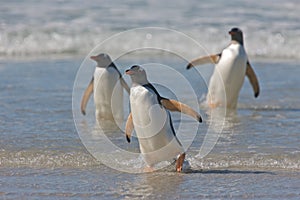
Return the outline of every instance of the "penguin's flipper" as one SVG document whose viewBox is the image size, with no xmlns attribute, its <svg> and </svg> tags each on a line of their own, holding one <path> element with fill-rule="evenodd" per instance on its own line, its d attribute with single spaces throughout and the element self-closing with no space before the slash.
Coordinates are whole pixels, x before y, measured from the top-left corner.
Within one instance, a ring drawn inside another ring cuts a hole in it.
<svg viewBox="0 0 300 200">
<path fill-rule="evenodd" d="M 86 113 L 85 111 L 87 103 L 92 93 L 93 93 L 94 86 L 93 82 L 94 84 L 94 77 L 93 77 L 85 91 L 81 101 L 81 111 L 84 116 Z"/>
<path fill-rule="evenodd" d="M 128 85 L 124 79 L 123 78 L 121 73 L 113 62 L 110 64 L 110 67 L 112 67 L 116 70 L 119 75 L 120 81 L 121 84 L 128 93 L 129 95 L 130 93 L 130 89 Z"/>
<path fill-rule="evenodd" d="M 192 117 L 193 118 L 195 118 L 198 122 L 202 122 L 202 118 L 201 118 L 200 114 L 199 114 L 190 107 L 187 105 L 175 100 L 171 99 L 162 98 L 161 100 L 161 104 L 167 109 L 171 111 L 174 111 L 181 112 Z"/>
<path fill-rule="evenodd" d="M 126 138 L 128 143 L 130 143 L 131 134 L 132 134 L 134 127 L 132 116 L 132 113 L 130 113 L 127 119 L 126 125 L 125 128 L 125 132 Z"/>
<path fill-rule="evenodd" d="M 251 84 L 254 91 L 254 94 L 255 98 L 259 96 L 260 90 L 260 89 L 257 77 L 249 61 L 247 61 L 246 75 L 248 78 Z"/>
<path fill-rule="evenodd" d="M 128 85 L 125 80 L 124 80 L 122 76 L 120 78 L 120 82 L 121 84 L 127 92 L 129 95 L 130 93 L 130 89 Z"/>
<path fill-rule="evenodd" d="M 196 59 L 192 61 L 187 65 L 186 69 L 189 69 L 195 66 L 204 64 L 209 63 L 214 63 L 214 64 L 218 63 L 219 60 L 221 56 L 221 52 L 220 54 L 218 54 L 202 57 Z"/>
</svg>

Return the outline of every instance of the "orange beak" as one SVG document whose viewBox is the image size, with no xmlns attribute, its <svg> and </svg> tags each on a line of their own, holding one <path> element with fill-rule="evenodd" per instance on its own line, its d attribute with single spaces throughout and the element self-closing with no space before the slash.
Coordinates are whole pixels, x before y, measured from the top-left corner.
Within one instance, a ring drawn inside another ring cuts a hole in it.
<svg viewBox="0 0 300 200">
<path fill-rule="evenodd" d="M 135 73 L 129 69 L 124 72 L 128 75 L 131 75 Z"/>
<path fill-rule="evenodd" d="M 96 61 L 97 56 L 92 56 L 89 58 Z"/>
<path fill-rule="evenodd" d="M 230 35 L 234 35 L 236 33 L 231 31 L 230 31 L 228 32 Z"/>
</svg>

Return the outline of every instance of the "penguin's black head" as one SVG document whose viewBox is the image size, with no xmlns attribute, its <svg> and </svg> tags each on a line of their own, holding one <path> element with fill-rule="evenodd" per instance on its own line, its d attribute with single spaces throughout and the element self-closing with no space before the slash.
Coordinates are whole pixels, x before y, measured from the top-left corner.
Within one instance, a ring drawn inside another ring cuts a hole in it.
<svg viewBox="0 0 300 200">
<path fill-rule="evenodd" d="M 129 74 L 131 78 L 134 83 L 141 84 L 141 85 L 146 84 L 148 83 L 147 76 L 145 70 L 141 67 L 137 65 L 132 66 L 129 70 L 128 68 L 125 72 L 128 76 Z"/>
<path fill-rule="evenodd" d="M 137 65 L 133 65 L 130 69 L 128 69 L 124 72 L 126 72 L 126 74 L 130 75 L 143 68 L 141 68 L 141 67 Z"/>
<path fill-rule="evenodd" d="M 243 35 L 242 31 L 238 28 L 234 27 L 236 28 L 232 28 L 229 32 L 229 33 L 231 36 L 231 40 L 234 41 L 235 41 L 241 44 L 242 46 L 243 44 Z"/>
<path fill-rule="evenodd" d="M 112 61 L 109 55 L 104 53 L 101 53 L 96 56 L 91 56 L 90 58 L 95 61 L 97 62 L 97 67 L 105 68 L 111 65 Z"/>
</svg>

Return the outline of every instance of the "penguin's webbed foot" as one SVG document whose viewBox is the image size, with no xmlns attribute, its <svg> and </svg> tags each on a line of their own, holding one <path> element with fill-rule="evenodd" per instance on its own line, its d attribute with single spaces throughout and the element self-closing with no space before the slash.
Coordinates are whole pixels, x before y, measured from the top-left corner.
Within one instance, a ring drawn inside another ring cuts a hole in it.
<svg viewBox="0 0 300 200">
<path fill-rule="evenodd" d="M 185 153 L 184 153 L 180 155 L 179 156 L 176 161 L 176 170 L 177 172 L 181 172 L 182 170 L 183 164 L 185 157 Z"/>
<path fill-rule="evenodd" d="M 154 171 L 153 167 L 149 166 L 146 166 L 143 171 L 145 173 L 147 173 L 154 172 Z"/>
</svg>

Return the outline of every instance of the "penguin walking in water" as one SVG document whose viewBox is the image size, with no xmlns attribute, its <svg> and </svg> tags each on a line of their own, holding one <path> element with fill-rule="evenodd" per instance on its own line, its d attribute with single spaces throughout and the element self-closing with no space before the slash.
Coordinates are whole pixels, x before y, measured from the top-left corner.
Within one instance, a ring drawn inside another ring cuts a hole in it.
<svg viewBox="0 0 300 200">
<path fill-rule="evenodd" d="M 176 159 L 176 171 L 180 172 L 185 158 L 185 151 L 177 137 L 174 130 L 170 114 L 168 110 L 181 112 L 191 116 L 201 123 L 202 121 L 201 117 L 198 113 L 188 106 L 175 100 L 168 99 L 161 96 L 151 83 L 147 79 L 146 71 L 141 67 L 136 65 L 127 70 L 126 69 L 126 74 L 131 76 L 132 84 L 130 91 L 130 102 L 131 112 L 128 117 L 125 128 L 125 132 L 127 141 L 130 142 L 131 132 L 135 129 L 139 144 L 140 150 L 144 160 L 147 165 L 147 171 L 152 171 L 154 165 L 162 161 L 167 161 L 171 159 Z"/>
<path fill-rule="evenodd" d="M 243 84 L 245 75 L 247 76 L 252 86 L 254 93 L 255 98 L 259 96 L 260 89 L 257 77 L 247 57 L 243 44 L 243 35 L 242 31 L 238 28 L 233 28 L 228 32 L 231 36 L 231 41 L 230 45 L 226 48 L 219 54 L 201 57 L 192 61 L 187 65 L 187 70 L 194 66 L 208 63 L 212 62 L 215 64 L 215 68 L 213 74 L 210 79 L 209 83 L 207 99 L 208 106 L 211 108 L 224 107 L 235 110 L 237 106 L 238 96 L 240 91 Z"/>
<path fill-rule="evenodd" d="M 95 69 L 94 74 L 90 82 L 83 95 L 81 103 L 81 111 L 84 116 L 86 113 L 86 106 L 90 97 L 93 92 L 94 94 L 94 102 L 96 110 L 95 113 L 97 120 L 109 120 L 121 123 L 123 120 L 123 87 L 129 94 L 130 90 L 129 87 L 123 78 L 120 72 L 107 54 L 102 53 L 98 55 L 89 57 L 98 63 Z"/>
</svg>

